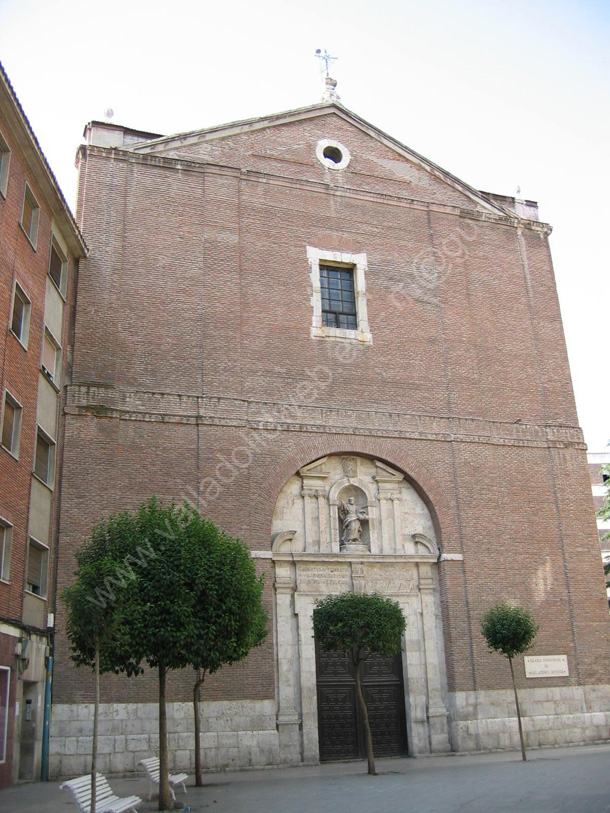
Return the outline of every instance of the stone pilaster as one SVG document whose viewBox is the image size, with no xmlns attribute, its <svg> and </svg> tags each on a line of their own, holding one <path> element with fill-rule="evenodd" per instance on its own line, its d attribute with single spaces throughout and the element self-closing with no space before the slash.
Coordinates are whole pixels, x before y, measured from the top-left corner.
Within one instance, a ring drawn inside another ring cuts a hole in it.
<svg viewBox="0 0 610 813">
<path fill-rule="evenodd" d="M 422 612 L 422 621 L 424 640 L 425 664 L 427 680 L 428 694 L 427 714 L 429 727 L 430 751 L 434 753 L 450 751 L 448 719 L 448 713 L 442 694 L 440 651 L 438 637 L 435 601 L 435 581 L 429 564 L 419 564 L 420 578 L 419 582 Z"/>
<path fill-rule="evenodd" d="M 300 715 L 297 708 L 299 697 L 299 657 L 294 600 L 295 590 L 293 568 L 290 563 L 278 562 L 276 566 L 275 586 L 276 596 L 276 631 L 278 666 L 278 702 L 277 725 L 279 734 L 280 760 L 282 764 L 300 764 L 301 758 Z"/>
</svg>

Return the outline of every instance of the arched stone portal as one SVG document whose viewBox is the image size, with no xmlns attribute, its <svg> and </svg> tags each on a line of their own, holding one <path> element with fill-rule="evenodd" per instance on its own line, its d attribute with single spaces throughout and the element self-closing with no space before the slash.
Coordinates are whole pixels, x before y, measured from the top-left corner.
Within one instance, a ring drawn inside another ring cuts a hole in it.
<svg viewBox="0 0 610 813">
<path fill-rule="evenodd" d="M 288 764 L 314 763 L 319 760 L 318 716 L 316 692 L 316 666 L 312 619 L 316 598 L 348 591 L 381 593 L 399 601 L 408 620 L 402 656 L 407 731 L 410 755 L 450 751 L 447 717 L 445 669 L 437 569 L 439 551 L 429 509 L 405 476 L 382 461 L 354 455 L 329 455 L 301 468 L 282 488 L 276 504 L 272 527 L 272 555 L 275 573 L 275 639 L 277 655 L 278 723 L 281 762 Z"/>
</svg>

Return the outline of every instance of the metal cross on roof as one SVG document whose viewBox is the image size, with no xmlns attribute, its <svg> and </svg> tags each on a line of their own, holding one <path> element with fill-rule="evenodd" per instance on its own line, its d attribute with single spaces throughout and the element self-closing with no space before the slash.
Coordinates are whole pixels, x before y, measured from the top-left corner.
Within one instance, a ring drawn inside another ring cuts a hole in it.
<svg viewBox="0 0 610 813">
<path fill-rule="evenodd" d="M 336 61 L 338 58 L 330 56 L 325 48 L 323 53 L 321 49 L 317 49 L 315 54 L 319 59 L 325 63 L 325 67 L 321 69 L 326 72 L 325 73 L 328 78 L 329 75 L 329 67 L 330 63 Z"/>
</svg>

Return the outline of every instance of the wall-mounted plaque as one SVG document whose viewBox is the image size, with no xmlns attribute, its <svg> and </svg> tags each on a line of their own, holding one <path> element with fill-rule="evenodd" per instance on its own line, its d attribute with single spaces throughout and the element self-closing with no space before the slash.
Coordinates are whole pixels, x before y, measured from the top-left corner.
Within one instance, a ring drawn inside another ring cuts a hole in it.
<svg viewBox="0 0 610 813">
<path fill-rule="evenodd" d="M 525 668 L 525 674 L 527 678 L 536 678 L 569 676 L 568 664 L 566 655 L 548 655 L 546 656 L 524 656 Z"/>
</svg>

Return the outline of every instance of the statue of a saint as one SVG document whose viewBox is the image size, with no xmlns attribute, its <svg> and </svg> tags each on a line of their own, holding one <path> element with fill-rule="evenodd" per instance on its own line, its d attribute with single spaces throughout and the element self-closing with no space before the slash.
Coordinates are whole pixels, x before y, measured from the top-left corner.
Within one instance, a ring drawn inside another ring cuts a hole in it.
<svg viewBox="0 0 610 813">
<path fill-rule="evenodd" d="M 366 512 L 362 509 L 358 508 L 353 497 L 349 497 L 347 502 L 341 502 L 339 506 L 339 515 L 342 522 L 343 532 L 341 543 L 342 547 L 361 544 L 361 539 L 362 529 L 361 520 L 368 520 L 369 518 Z"/>
</svg>

